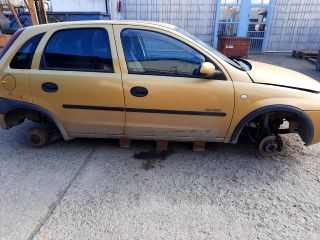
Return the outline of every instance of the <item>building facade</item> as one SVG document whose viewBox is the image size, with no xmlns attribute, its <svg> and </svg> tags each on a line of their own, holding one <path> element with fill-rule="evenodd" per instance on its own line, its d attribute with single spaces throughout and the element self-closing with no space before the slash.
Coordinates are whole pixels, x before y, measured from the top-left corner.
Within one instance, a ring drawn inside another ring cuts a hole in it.
<svg viewBox="0 0 320 240">
<path fill-rule="evenodd" d="M 219 36 L 226 36 L 251 37 L 251 52 L 280 51 L 288 51 L 302 49 L 320 50 L 320 0 L 76 0 L 51 0 L 52 11 L 91 11 L 108 12 L 112 18 L 135 20 L 160 21 L 173 24 L 185 30 L 198 37 L 202 40 L 216 47 Z"/>
<path fill-rule="evenodd" d="M 50 1 L 51 9 L 52 11 L 59 12 L 69 12 L 67 11 L 74 12 L 78 12 L 82 11 L 91 12 L 106 12 L 107 10 L 107 2 L 104 0 L 75 0 L 77 1 L 71 0 L 52 0 Z"/>
<path fill-rule="evenodd" d="M 216 47 L 219 36 L 228 36 L 251 37 L 251 52 L 280 51 L 289 51 L 297 49 L 320 49 L 320 0 L 163 0 L 159 1 L 155 0 L 125 0 L 123 7 L 123 17 L 126 19 L 160 21 L 170 23 L 182 28 L 198 37 L 202 40 Z"/>
</svg>

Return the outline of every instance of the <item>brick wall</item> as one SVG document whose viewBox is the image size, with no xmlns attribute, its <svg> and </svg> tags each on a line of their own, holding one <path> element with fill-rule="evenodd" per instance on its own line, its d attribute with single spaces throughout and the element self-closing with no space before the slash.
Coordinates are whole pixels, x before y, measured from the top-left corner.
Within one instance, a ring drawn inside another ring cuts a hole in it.
<svg viewBox="0 0 320 240">
<path fill-rule="evenodd" d="M 160 0 L 125 0 L 124 5 L 124 18 L 134 20 L 142 20 L 166 22 L 182 28 L 206 42 L 212 45 L 213 39 L 213 35 L 215 16 L 216 0 Z"/>
<path fill-rule="evenodd" d="M 267 50 L 276 51 L 299 49 L 320 49 L 320 0 L 276 0 L 270 31 L 269 41 L 267 46 Z"/>
</svg>

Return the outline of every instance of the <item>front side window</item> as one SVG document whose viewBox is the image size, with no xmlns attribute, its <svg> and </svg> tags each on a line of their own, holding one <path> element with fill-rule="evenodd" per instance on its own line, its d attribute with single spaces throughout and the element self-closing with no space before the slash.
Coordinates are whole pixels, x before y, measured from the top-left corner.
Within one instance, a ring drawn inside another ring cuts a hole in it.
<svg viewBox="0 0 320 240">
<path fill-rule="evenodd" d="M 171 76 L 199 77 L 199 67 L 206 60 L 204 56 L 194 49 L 178 40 L 163 34 L 151 31 L 128 29 L 124 29 L 121 34 L 121 38 L 128 69 L 128 73 L 139 74 L 166 75 Z"/>
<path fill-rule="evenodd" d="M 83 29 L 73 29 L 61 30 L 53 34 L 49 40 L 46 46 L 41 59 L 40 69 L 75 71 L 111 72 L 113 72 L 112 56 L 108 34 L 106 30 L 99 28 L 85 28 Z"/>
<path fill-rule="evenodd" d="M 35 51 L 38 45 L 44 34 L 45 33 L 41 33 L 41 34 L 36 35 L 31 38 L 25 43 L 23 45 L 18 51 L 13 58 L 10 63 L 10 67 L 14 69 L 30 69 Z"/>
</svg>

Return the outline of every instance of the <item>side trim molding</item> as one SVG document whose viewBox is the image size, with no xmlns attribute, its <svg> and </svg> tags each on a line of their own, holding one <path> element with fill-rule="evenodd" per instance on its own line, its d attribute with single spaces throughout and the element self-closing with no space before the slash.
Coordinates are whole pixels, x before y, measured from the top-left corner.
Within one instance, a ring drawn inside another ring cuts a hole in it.
<svg viewBox="0 0 320 240">
<path fill-rule="evenodd" d="M 305 143 L 306 146 L 311 145 L 313 140 L 314 134 L 314 127 L 312 122 L 310 118 L 300 109 L 287 105 L 271 105 L 273 106 L 269 106 L 263 107 L 254 111 L 250 113 L 241 120 L 238 124 L 233 132 L 230 142 L 234 144 L 237 143 L 239 137 L 244 127 L 252 120 L 262 114 L 273 111 L 284 111 L 291 112 L 298 115 L 300 117 L 305 120 L 307 124 L 307 128 L 306 139 L 304 139 Z"/>
<path fill-rule="evenodd" d="M 37 105 L 30 103 L 14 100 L 4 98 L 0 98 L 0 114 L 6 115 L 9 112 L 13 110 L 21 108 L 22 109 L 26 109 L 35 110 L 39 112 L 40 112 L 50 118 L 56 125 L 59 129 L 64 139 L 65 140 L 69 140 L 73 138 L 69 137 L 62 124 L 58 118 L 53 114 L 47 110 Z"/>
<path fill-rule="evenodd" d="M 113 107 L 97 106 L 77 105 L 73 105 L 65 104 L 64 103 L 63 108 L 74 109 L 94 110 L 111 111 L 118 111 L 146 113 L 170 114 L 184 115 L 188 115 L 209 116 L 215 116 L 222 117 L 226 116 L 226 112 L 216 112 L 218 111 L 212 112 L 208 112 L 192 111 L 176 110 L 172 110 L 152 109 L 132 108 Z"/>
</svg>

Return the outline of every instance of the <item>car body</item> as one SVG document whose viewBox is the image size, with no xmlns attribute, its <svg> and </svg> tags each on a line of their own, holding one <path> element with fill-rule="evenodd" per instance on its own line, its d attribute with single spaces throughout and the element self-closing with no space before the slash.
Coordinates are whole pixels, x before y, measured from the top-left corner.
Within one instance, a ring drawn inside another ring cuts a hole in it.
<svg viewBox="0 0 320 240">
<path fill-rule="evenodd" d="M 3 53 L 0 62 L 0 77 L 2 81 L 0 88 L 0 120 L 2 128 L 6 129 L 21 123 L 26 119 L 42 123 L 54 123 L 59 129 L 65 140 L 80 137 L 120 138 L 139 139 L 157 139 L 177 141 L 202 141 L 236 143 L 240 134 L 246 129 L 255 140 L 259 141 L 265 137 L 285 133 L 298 133 L 307 146 L 320 141 L 320 94 L 320 83 L 302 74 L 287 69 L 249 60 L 237 59 L 229 59 L 191 35 L 172 25 L 162 23 L 133 21 L 84 21 L 58 23 L 28 27 L 15 35 Z M 211 66 L 214 70 L 211 75 L 202 75 L 202 71 L 210 70 Z M 288 123 L 287 127 L 282 127 L 285 119 Z"/>
</svg>

